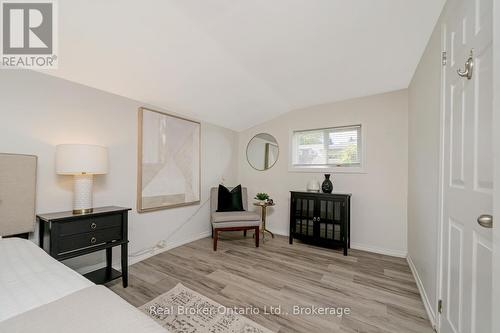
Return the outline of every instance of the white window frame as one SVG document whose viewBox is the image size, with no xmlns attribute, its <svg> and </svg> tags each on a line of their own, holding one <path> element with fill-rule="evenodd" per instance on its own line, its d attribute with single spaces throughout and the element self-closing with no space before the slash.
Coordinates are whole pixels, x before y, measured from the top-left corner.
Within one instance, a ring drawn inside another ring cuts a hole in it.
<svg viewBox="0 0 500 333">
<path fill-rule="evenodd" d="M 367 125 L 360 123 L 355 124 L 351 124 L 317 128 L 294 128 L 289 130 L 289 163 L 288 168 L 289 172 L 327 173 L 366 173 L 367 162 L 366 158 L 367 144 Z M 329 165 L 321 166 L 316 165 L 312 166 L 296 166 L 293 164 L 294 148 L 293 142 L 294 138 L 294 133 L 300 131 L 309 131 L 329 129 L 337 129 L 352 127 L 360 126 L 361 137 L 360 144 L 361 151 L 360 156 L 360 166 L 333 166 Z"/>
</svg>

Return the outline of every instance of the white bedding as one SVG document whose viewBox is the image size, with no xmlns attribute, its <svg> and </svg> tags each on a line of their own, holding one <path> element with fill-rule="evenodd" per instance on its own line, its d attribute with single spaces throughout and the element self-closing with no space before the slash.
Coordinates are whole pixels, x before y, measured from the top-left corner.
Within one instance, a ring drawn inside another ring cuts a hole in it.
<svg viewBox="0 0 500 333">
<path fill-rule="evenodd" d="M 146 315 L 103 286 L 93 286 L 76 292 L 58 300 L 11 318 L 0 323 L 0 332 L 5 333 L 80 333 L 170 333 Z"/>
<path fill-rule="evenodd" d="M 11 238 L 7 239 L 0 239 L 0 322 L 6 319 L 61 298 L 84 288 L 94 285 L 93 283 L 71 269 L 60 263 L 48 255 L 40 248 L 30 241 L 18 238 Z"/>
</svg>

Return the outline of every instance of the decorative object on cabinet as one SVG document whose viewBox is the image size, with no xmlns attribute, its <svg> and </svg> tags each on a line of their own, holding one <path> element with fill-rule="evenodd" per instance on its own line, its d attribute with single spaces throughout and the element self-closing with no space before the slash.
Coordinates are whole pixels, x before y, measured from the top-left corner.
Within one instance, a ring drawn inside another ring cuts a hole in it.
<svg viewBox="0 0 500 333">
<path fill-rule="evenodd" d="M 307 184 L 307 191 L 310 192 L 320 192 L 320 184 L 318 180 L 312 179 Z"/>
<path fill-rule="evenodd" d="M 36 215 L 39 225 L 39 246 L 44 250 L 44 235 L 48 230 L 49 239 L 48 254 L 54 258 L 60 261 L 99 251 L 106 250 L 106 267 L 83 275 L 96 284 L 101 284 L 122 277 L 123 288 L 128 286 L 128 214 L 129 208 L 110 206 L 106 207 L 95 208 L 92 213 L 74 214 L 70 211 Z M 112 249 L 116 246 L 121 246 L 121 272 L 112 268 Z"/>
<path fill-rule="evenodd" d="M 61 144 L 56 147 L 56 173 L 62 175 L 74 175 L 74 181 L 73 214 L 91 213 L 93 209 L 93 175 L 107 174 L 108 168 L 108 157 L 107 148 L 98 145 L 76 144 Z"/>
<path fill-rule="evenodd" d="M 139 213 L 200 203 L 201 147 L 201 124 L 198 122 L 146 108 L 139 108 L 138 168 L 138 178 L 137 209 Z"/>
<path fill-rule="evenodd" d="M 246 153 L 248 162 L 252 168 L 259 171 L 263 171 L 272 168 L 277 161 L 279 156 L 279 147 L 276 139 L 271 135 L 267 133 L 261 133 L 254 136 L 248 143 Z"/>
<path fill-rule="evenodd" d="M 332 193 L 333 189 L 333 185 L 331 180 L 330 179 L 330 174 L 325 174 L 325 179 L 322 184 L 322 189 L 323 193 Z"/>
<path fill-rule="evenodd" d="M 347 255 L 348 248 L 350 248 L 350 202 L 351 194 L 342 194 L 334 193 L 330 194 L 292 191 L 291 194 L 290 217 L 290 230 L 289 243 L 292 244 L 294 238 L 299 239 L 307 243 L 333 248 L 339 246 L 343 248 L 344 255 Z"/>
</svg>

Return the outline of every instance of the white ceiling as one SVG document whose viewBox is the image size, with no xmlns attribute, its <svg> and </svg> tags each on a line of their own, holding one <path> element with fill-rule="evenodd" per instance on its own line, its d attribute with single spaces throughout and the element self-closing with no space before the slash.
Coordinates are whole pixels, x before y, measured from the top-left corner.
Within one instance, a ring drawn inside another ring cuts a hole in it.
<svg viewBox="0 0 500 333">
<path fill-rule="evenodd" d="M 293 109 L 399 89 L 407 87 L 441 10 L 445 0 L 176 0 L 73 0 L 59 2 L 59 69 L 48 72 L 53 75 L 237 130 L 248 128 Z"/>
</svg>

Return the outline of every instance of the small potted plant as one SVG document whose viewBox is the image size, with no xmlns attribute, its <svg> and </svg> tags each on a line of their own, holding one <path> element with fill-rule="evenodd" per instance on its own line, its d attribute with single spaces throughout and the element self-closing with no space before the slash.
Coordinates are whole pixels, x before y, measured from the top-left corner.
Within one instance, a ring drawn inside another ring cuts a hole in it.
<svg viewBox="0 0 500 333">
<path fill-rule="evenodd" d="M 257 193 L 255 197 L 255 199 L 259 201 L 260 203 L 264 203 L 269 199 L 269 195 L 266 193 Z"/>
</svg>

